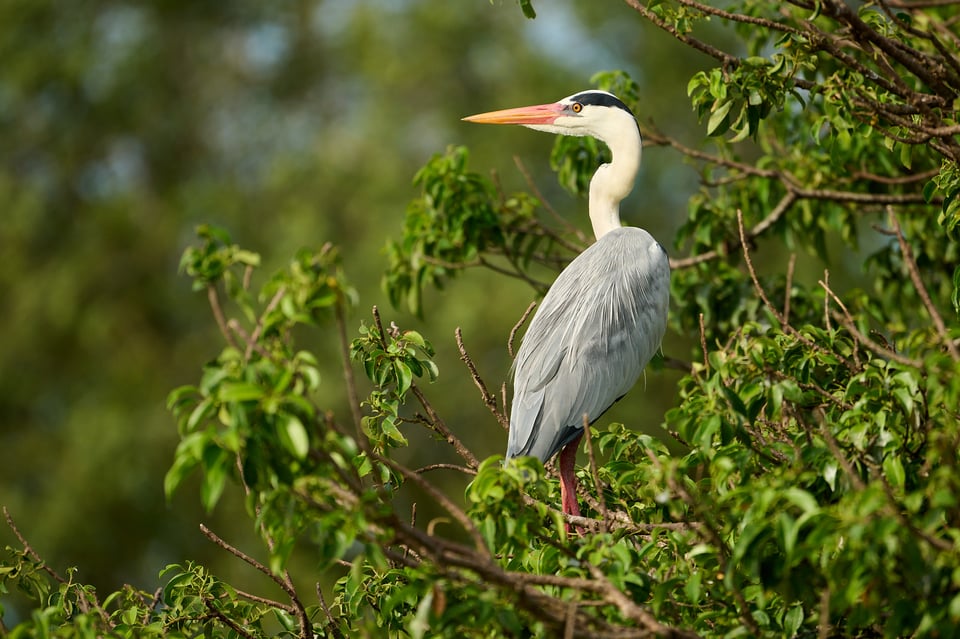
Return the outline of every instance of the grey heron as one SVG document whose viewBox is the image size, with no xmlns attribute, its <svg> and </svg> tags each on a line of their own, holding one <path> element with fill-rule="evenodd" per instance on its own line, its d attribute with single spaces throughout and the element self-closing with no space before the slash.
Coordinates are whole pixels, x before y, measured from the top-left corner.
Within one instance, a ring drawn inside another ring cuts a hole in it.
<svg viewBox="0 0 960 639">
<path fill-rule="evenodd" d="M 606 91 L 585 90 L 553 103 L 490 112 L 463 118 L 474 123 L 515 124 L 544 132 L 575 136 L 592 136 L 607 144 L 612 154 L 612 160 L 596 169 L 589 188 L 589 215 L 597 241 L 571 261 L 549 289 L 524 336 L 514 364 L 514 389 L 506 458 L 531 455 L 545 463 L 559 452 L 562 512 L 579 517 L 574 464 L 585 423 L 592 423 L 629 391 L 660 346 L 666 327 L 669 299 L 670 268 L 666 251 L 646 230 L 620 225 L 620 202 L 631 192 L 641 159 L 641 135 L 634 115 L 620 99 Z"/>
</svg>

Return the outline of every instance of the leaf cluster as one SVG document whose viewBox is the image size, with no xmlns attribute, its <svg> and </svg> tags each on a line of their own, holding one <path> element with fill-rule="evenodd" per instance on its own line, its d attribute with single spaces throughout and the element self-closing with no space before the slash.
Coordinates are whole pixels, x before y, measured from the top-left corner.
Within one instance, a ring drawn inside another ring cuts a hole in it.
<svg viewBox="0 0 960 639">
<path fill-rule="evenodd" d="M 386 249 L 388 266 L 383 282 L 384 288 L 395 307 L 402 304 L 420 316 L 423 311 L 423 291 L 425 287 L 442 288 L 445 282 L 465 268 L 485 266 L 511 276 L 527 279 L 526 271 L 531 261 L 551 251 L 554 238 L 552 232 L 538 224 L 536 216 L 540 201 L 528 193 L 502 194 L 494 180 L 467 169 L 468 151 L 465 147 L 450 147 L 445 154 L 435 156 L 415 175 L 414 184 L 421 188 L 421 195 L 409 204 L 405 220 L 402 240 L 388 242 Z"/>
</svg>

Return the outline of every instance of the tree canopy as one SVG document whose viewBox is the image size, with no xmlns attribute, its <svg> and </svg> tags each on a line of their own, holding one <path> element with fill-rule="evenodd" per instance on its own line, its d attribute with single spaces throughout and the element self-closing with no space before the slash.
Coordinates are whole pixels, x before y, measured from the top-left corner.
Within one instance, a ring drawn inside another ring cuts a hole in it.
<svg viewBox="0 0 960 639">
<path fill-rule="evenodd" d="M 604 10 L 626 30 L 654 27 L 671 37 L 676 51 L 695 51 L 704 64 L 682 78 L 704 142 L 690 142 L 644 115 L 649 85 L 621 69 L 594 74 L 589 83 L 617 94 L 638 114 L 647 153 L 681 157 L 699 176 L 673 238 L 660 237 L 672 256 L 670 334 L 646 379 L 677 385 L 660 415 L 634 404 L 589 428 L 580 478 L 583 535 L 565 535 L 555 472 L 529 457 L 506 465 L 489 442 L 508 427 L 506 369 L 490 370 L 486 349 L 509 351 L 525 320 L 524 303 L 507 310 L 501 334 L 476 349 L 473 334 L 493 327 L 474 324 L 451 337 L 430 331 L 433 308 L 469 283 L 484 282 L 483 304 L 492 304 L 492 287 L 521 286 L 535 297 L 590 239 L 551 204 L 562 196 L 518 162 L 522 179 L 512 184 L 479 164 L 469 148 L 490 145 L 489 161 L 509 166 L 500 141 L 527 136 L 507 128 L 470 147 L 441 143 L 413 179 L 417 193 L 387 235 L 382 302 L 371 308 L 353 282 L 350 243 L 331 222 L 320 241 L 273 268 L 232 229 L 230 216 L 204 215 L 209 201 L 245 208 L 243 182 L 195 181 L 193 172 L 222 171 L 305 184 L 316 164 L 274 167 L 261 157 L 213 168 L 190 164 L 191 148 L 235 144 L 244 136 L 172 140 L 144 129 L 84 140 L 83 113 L 61 123 L 66 151 L 31 145 L 28 125 L 4 174 L 21 237 L 58 247 L 65 241 L 32 218 L 39 211 L 65 219 L 92 197 L 103 215 L 123 216 L 129 191 L 103 199 L 123 179 L 160 193 L 149 169 L 131 177 L 110 164 L 111 153 L 134 153 L 147 168 L 167 157 L 184 174 L 165 174 L 179 195 L 162 206 L 188 209 L 200 225 L 179 266 L 209 310 L 221 344 L 193 381 L 167 396 L 180 439 L 163 483 L 168 496 L 191 491 L 210 512 L 234 496 L 257 541 L 202 524 L 202 535 L 234 563 L 264 575 L 258 591 L 249 592 L 201 561 L 161 565 L 159 583 L 103 591 L 49 565 L 8 513 L 15 539 L 0 569 L 0 592 L 19 588 L 31 599 L 28 614 L 2 630 L 13 636 L 290 636 L 841 637 L 954 636 L 960 627 L 960 414 L 960 256 L 956 244 L 960 219 L 958 2 L 732 1 L 719 8 L 692 0 L 630 1 Z M 607 150 L 590 138 L 558 138 L 548 159 L 563 190 L 580 197 Z M 39 83 L 48 91 L 122 90 L 105 70 L 73 82 Z M 343 174 L 332 173 L 289 195 L 284 210 L 343 187 Z M 0 96 L 42 120 L 44 94 L 23 83 Z M 308 90 L 296 64 L 270 88 L 274 101 Z M 72 314 L 63 325 L 81 321 L 82 295 L 42 300 Z M 521 0 L 511 19 L 547 19 L 548 6 Z M 172 38 L 163 41 L 174 58 L 204 44 Z M 246 54 L 262 65 L 271 61 L 270 35 Z M 200 5 L 190 5 L 197 33 L 214 28 Z M 460 377 L 472 390 L 444 397 L 448 377 Z M 310 61 L 310 37 L 283 42 Z M 89 294 L 108 294 L 110 279 L 91 276 Z M 470 94 L 470 75 L 449 83 L 459 96 Z M 83 177 L 44 155 L 81 162 Z M 69 20 L 49 6 L 29 19 Z M 467 403 L 486 413 L 484 420 L 464 420 Z M 357 64 L 390 66 L 357 50 Z M 440 21 L 448 9 L 422 7 L 425 16 Z M 166 298 L 151 300 L 157 313 L 169 312 Z M 372 33 L 378 19 L 355 14 Z M 299 113 L 293 108 L 289 134 L 296 136 Z M 17 188 L 11 177 L 31 181 L 32 189 Z M 180 87 L 176 68 L 163 70 Z"/>
</svg>

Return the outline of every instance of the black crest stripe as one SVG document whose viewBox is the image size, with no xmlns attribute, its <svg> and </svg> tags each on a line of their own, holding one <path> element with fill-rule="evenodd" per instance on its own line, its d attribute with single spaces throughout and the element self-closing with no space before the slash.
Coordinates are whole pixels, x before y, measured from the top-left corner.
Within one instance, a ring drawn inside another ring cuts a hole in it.
<svg viewBox="0 0 960 639">
<path fill-rule="evenodd" d="M 633 116 L 632 112 L 621 100 L 614 96 L 606 93 L 595 91 L 588 91 L 574 95 L 571 99 L 584 105 L 592 105 L 608 107 L 613 107 L 621 109 Z"/>
</svg>

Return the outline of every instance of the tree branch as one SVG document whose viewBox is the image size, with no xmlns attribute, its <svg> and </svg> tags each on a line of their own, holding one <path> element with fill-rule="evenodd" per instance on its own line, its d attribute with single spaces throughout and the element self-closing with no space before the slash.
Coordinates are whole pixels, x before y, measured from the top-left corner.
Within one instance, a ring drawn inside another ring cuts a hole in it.
<svg viewBox="0 0 960 639">
<path fill-rule="evenodd" d="M 490 393 L 478 372 L 475 365 L 469 355 L 463 342 L 461 328 L 457 327 L 455 330 L 455 336 L 461 360 L 467 367 L 475 384 L 480 391 L 483 402 L 504 429 L 509 429 L 509 422 L 506 416 L 498 408 L 496 398 L 492 393 Z"/>
<path fill-rule="evenodd" d="M 941 343 L 946 347 L 952 358 L 956 362 L 960 361 L 960 351 L 950 336 L 942 317 L 933 303 L 920 275 L 911 247 L 904 237 L 893 207 L 888 207 L 888 214 L 891 226 L 897 238 L 905 266 L 917 292 L 930 316 L 935 328 L 941 339 Z"/>
</svg>

